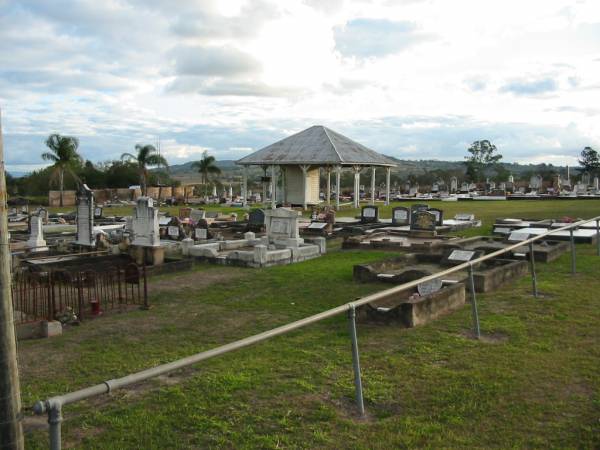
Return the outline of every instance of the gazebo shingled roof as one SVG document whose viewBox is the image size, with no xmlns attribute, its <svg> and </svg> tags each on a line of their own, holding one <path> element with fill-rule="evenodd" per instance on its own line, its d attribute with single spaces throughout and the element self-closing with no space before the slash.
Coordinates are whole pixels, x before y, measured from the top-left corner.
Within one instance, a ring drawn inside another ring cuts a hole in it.
<svg viewBox="0 0 600 450">
<path fill-rule="evenodd" d="M 342 166 L 374 166 L 391 167 L 396 166 L 395 161 L 326 127 L 320 125 L 316 125 L 283 139 L 259 150 L 237 161 L 236 164 L 243 165 L 308 165 L 327 166 L 331 165 Z"/>
</svg>

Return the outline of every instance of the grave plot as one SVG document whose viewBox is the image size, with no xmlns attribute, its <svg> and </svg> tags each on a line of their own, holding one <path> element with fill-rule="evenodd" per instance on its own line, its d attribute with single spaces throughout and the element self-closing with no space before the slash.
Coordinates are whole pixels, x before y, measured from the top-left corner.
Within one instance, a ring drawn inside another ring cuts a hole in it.
<svg viewBox="0 0 600 450">
<path fill-rule="evenodd" d="M 190 256 L 199 258 L 213 263 L 252 267 L 264 267 L 294 263 L 317 257 L 325 253 L 326 249 L 325 238 L 321 237 L 306 239 L 300 238 L 298 224 L 299 212 L 285 208 L 264 211 L 265 217 L 266 236 L 259 238 L 252 232 L 244 233 L 244 239 L 226 240 L 203 244 L 190 246 L 187 252 Z"/>
<path fill-rule="evenodd" d="M 454 249 L 444 254 L 407 254 L 394 258 L 368 264 L 354 266 L 353 273 L 354 279 L 361 282 L 374 282 L 378 281 L 395 284 L 400 284 L 418 279 L 425 276 L 434 274 L 448 268 L 480 256 L 481 252 L 458 250 Z M 496 258 L 474 265 L 474 276 L 475 288 L 477 292 L 489 292 L 528 273 L 528 263 L 524 260 L 517 260 Z M 465 283 L 469 272 L 465 269 L 453 273 L 445 277 L 443 281 L 449 283 L 458 282 Z"/>
<path fill-rule="evenodd" d="M 373 322 L 391 324 L 397 324 L 409 328 L 425 324 L 435 320 L 440 317 L 463 307 L 465 303 L 465 285 L 461 283 L 449 284 L 444 284 L 437 278 L 431 282 L 424 283 L 416 288 L 411 289 L 392 295 L 388 298 L 365 305 L 357 309 L 357 319 L 362 322 Z"/>
<path fill-rule="evenodd" d="M 441 244 L 444 249 L 459 249 L 475 251 L 479 251 L 488 254 L 505 248 L 529 237 L 517 232 L 510 234 L 511 238 L 506 238 L 482 236 L 477 236 L 453 241 Z M 534 243 L 533 249 L 535 261 L 542 262 L 549 262 L 553 261 L 569 250 L 569 244 L 566 242 L 548 240 Z M 518 259 L 524 258 L 529 259 L 529 245 L 524 245 L 505 255 Z"/>
<path fill-rule="evenodd" d="M 341 247 L 344 249 L 386 250 L 425 253 L 440 252 L 444 245 L 460 240 L 459 238 L 447 236 L 423 237 L 417 237 L 409 236 L 402 232 L 381 230 L 367 235 L 362 235 L 345 237 Z"/>
</svg>

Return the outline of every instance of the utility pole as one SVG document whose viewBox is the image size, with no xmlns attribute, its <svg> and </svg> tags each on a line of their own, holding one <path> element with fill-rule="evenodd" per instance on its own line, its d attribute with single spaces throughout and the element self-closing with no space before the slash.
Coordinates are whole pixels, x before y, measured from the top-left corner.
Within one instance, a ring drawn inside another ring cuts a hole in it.
<svg viewBox="0 0 600 450">
<path fill-rule="evenodd" d="M 0 450 L 22 450 L 24 446 L 21 419 L 21 409 L 20 388 L 18 372 L 15 331 L 11 291 L 11 259 L 9 243 L 7 216 L 7 195 L 5 173 L 4 153 L 1 124 L 1 110 L 0 113 Z"/>
</svg>

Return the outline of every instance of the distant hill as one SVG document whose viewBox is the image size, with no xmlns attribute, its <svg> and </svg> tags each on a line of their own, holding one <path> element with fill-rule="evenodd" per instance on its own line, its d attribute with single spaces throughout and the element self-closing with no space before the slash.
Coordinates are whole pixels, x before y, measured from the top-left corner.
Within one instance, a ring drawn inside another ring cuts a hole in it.
<svg viewBox="0 0 600 450">
<path fill-rule="evenodd" d="M 462 161 L 418 160 L 403 160 L 393 157 L 389 157 L 397 162 L 398 167 L 393 169 L 393 173 L 402 178 L 408 177 L 410 175 L 421 175 L 435 171 L 450 171 L 460 173 L 465 173 L 465 165 Z M 566 166 L 556 166 L 544 164 L 532 164 L 502 163 L 506 170 L 511 173 L 517 178 L 530 173 L 541 173 L 551 171 L 559 171 L 564 174 L 566 170 Z M 193 183 L 200 182 L 200 176 L 196 171 L 191 168 L 192 162 L 170 166 L 170 173 L 172 177 L 186 183 Z M 223 171 L 223 180 L 229 180 L 241 176 L 241 166 L 236 165 L 234 160 L 217 160 L 216 165 Z M 249 176 L 258 176 L 261 172 L 260 167 L 251 167 Z M 571 167 L 571 175 L 577 174 L 578 167 Z"/>
</svg>

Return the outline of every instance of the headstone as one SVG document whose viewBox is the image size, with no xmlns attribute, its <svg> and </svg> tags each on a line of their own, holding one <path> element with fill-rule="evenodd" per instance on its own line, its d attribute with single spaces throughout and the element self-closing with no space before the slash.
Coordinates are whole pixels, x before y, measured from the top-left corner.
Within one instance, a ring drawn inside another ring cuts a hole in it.
<svg viewBox="0 0 600 450">
<path fill-rule="evenodd" d="M 212 193 L 212 197 L 217 197 L 217 190 L 216 185 L 213 185 Z"/>
<path fill-rule="evenodd" d="M 30 217 L 30 236 L 26 244 L 29 249 L 34 252 L 46 251 L 48 248 L 44 239 L 43 230 L 43 219 L 35 214 Z"/>
<path fill-rule="evenodd" d="M 542 180 L 540 176 L 538 175 L 534 175 L 530 177 L 529 188 L 532 190 L 537 190 L 541 189 L 542 185 Z"/>
<path fill-rule="evenodd" d="M 453 195 L 454 194 L 457 192 L 458 188 L 458 181 L 456 177 L 454 175 L 451 179 L 450 184 L 450 191 Z"/>
<path fill-rule="evenodd" d="M 465 182 L 464 181 L 461 185 L 460 192 L 465 193 L 467 193 L 469 190 L 469 184 Z"/>
<path fill-rule="evenodd" d="M 100 219 L 104 216 L 102 216 L 103 212 L 103 208 L 100 206 L 95 206 L 94 211 L 94 219 Z"/>
<path fill-rule="evenodd" d="M 418 284 L 417 287 L 418 293 L 422 296 L 426 296 L 434 293 L 439 291 L 442 287 L 442 280 L 436 277 L 435 279 L 423 282 Z"/>
<path fill-rule="evenodd" d="M 439 192 L 440 188 L 439 189 L 439 184 L 437 183 L 433 183 L 431 190 L 432 193 L 436 193 Z"/>
<path fill-rule="evenodd" d="M 587 172 L 585 172 L 581 177 L 581 184 L 585 185 L 586 189 L 590 184 L 590 174 Z"/>
<path fill-rule="evenodd" d="M 427 211 L 417 211 L 412 211 L 411 218 L 410 229 L 417 231 L 429 231 L 434 232 L 436 228 L 436 219 L 435 215 Z"/>
<path fill-rule="evenodd" d="M 95 247 L 95 241 L 93 233 L 94 221 L 94 196 L 93 192 L 86 184 L 82 184 L 78 192 L 77 199 L 77 236 L 75 244 L 82 246 L 91 247 Z"/>
<path fill-rule="evenodd" d="M 599 177 L 595 176 L 593 180 L 593 187 L 595 191 L 599 191 L 600 189 L 600 181 Z"/>
<path fill-rule="evenodd" d="M 512 184 L 514 184 L 514 177 L 511 173 L 508 177 L 508 182 Z"/>
<path fill-rule="evenodd" d="M 392 224 L 395 226 L 405 226 L 410 224 L 410 210 L 405 207 L 395 207 L 392 211 Z"/>
<path fill-rule="evenodd" d="M 206 211 L 203 209 L 192 209 L 190 212 L 190 219 L 195 223 L 199 222 L 201 219 L 205 219 L 206 217 Z"/>
<path fill-rule="evenodd" d="M 158 214 L 158 208 L 154 208 L 153 199 L 149 197 L 139 197 L 134 211 L 132 224 L 133 228 L 134 239 L 132 245 L 147 247 L 156 247 L 160 246 L 160 240 Z"/>
<path fill-rule="evenodd" d="M 361 212 L 361 224 L 379 223 L 379 210 L 377 206 L 370 205 L 362 207 Z"/>
<path fill-rule="evenodd" d="M 299 229 L 298 224 L 299 212 L 288 208 L 277 208 L 264 211 L 266 233 L 269 243 L 279 244 L 287 246 L 298 247 L 303 241 L 299 235 Z"/>
<path fill-rule="evenodd" d="M 507 239 L 510 242 L 519 242 L 527 240 L 531 236 L 527 233 L 516 231 L 512 231 L 514 232 L 511 232 Z"/>
<path fill-rule="evenodd" d="M 260 230 L 264 227 L 265 221 L 265 214 L 264 210 L 260 209 L 254 209 L 249 212 L 248 225 L 249 230 Z"/>
<path fill-rule="evenodd" d="M 457 262 L 465 262 L 469 261 L 473 259 L 476 253 L 475 251 L 460 250 L 456 249 L 457 250 L 452 250 L 452 251 L 448 257 L 449 262 L 450 261 Z"/>
<path fill-rule="evenodd" d="M 206 219 L 200 219 L 196 225 L 194 229 L 194 239 L 197 240 L 204 240 L 208 239 L 212 237 L 209 231 L 209 225 Z"/>
<path fill-rule="evenodd" d="M 439 209 L 435 208 L 429 208 L 427 211 L 431 213 L 435 216 L 436 220 L 436 226 L 442 226 L 443 224 L 443 211 Z"/>
<path fill-rule="evenodd" d="M 463 213 L 459 213 L 454 216 L 454 219 L 460 221 L 471 221 L 475 220 L 475 215 L 473 214 Z"/>
<path fill-rule="evenodd" d="M 231 185 L 230 184 L 228 194 L 228 198 L 232 199 L 233 197 L 233 189 Z"/>
</svg>

